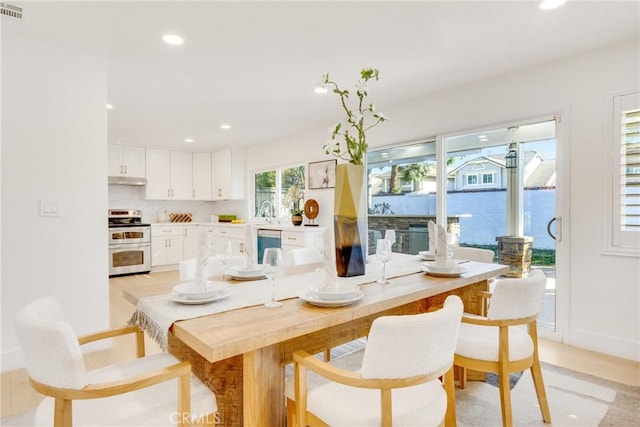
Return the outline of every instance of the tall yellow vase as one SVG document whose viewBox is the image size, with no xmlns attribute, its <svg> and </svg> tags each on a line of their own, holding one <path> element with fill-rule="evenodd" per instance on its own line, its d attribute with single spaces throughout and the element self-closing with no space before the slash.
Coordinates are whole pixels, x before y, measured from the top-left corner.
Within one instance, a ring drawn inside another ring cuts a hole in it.
<svg viewBox="0 0 640 427">
<path fill-rule="evenodd" d="M 334 226 L 336 253 L 336 269 L 339 277 L 351 277 L 365 274 L 366 250 L 367 215 L 365 165 L 339 164 L 336 168 L 336 174 L 334 208 Z"/>
</svg>

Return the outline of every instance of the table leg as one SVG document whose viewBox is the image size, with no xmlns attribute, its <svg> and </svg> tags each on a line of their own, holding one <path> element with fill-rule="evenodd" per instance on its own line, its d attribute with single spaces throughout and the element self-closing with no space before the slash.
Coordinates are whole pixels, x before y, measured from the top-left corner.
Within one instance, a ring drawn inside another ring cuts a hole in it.
<svg viewBox="0 0 640 427">
<path fill-rule="evenodd" d="M 282 364 L 283 360 L 281 346 L 276 344 L 243 354 L 243 378 L 244 384 L 243 407 L 243 414 L 244 424 L 248 426 L 286 426 L 286 417 L 284 391 L 285 375 Z"/>
</svg>

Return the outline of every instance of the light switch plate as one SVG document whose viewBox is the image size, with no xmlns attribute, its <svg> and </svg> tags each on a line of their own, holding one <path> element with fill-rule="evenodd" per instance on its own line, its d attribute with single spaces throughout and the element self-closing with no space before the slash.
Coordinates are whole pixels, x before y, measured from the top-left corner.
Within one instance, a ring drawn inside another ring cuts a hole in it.
<svg viewBox="0 0 640 427">
<path fill-rule="evenodd" d="M 61 202 L 58 200 L 40 200 L 40 217 L 54 217 L 61 216 Z"/>
</svg>

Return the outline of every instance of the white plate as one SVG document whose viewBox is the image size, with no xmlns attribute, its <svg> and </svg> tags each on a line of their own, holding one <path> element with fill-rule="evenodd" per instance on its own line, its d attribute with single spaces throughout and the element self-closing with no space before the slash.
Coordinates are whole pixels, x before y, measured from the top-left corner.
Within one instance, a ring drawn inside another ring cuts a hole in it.
<svg viewBox="0 0 640 427">
<path fill-rule="evenodd" d="M 435 261 L 425 262 L 421 264 L 427 267 L 432 271 L 435 272 L 447 273 L 452 271 L 459 266 L 455 259 L 452 264 L 446 265 L 439 264 L 439 263 Z"/>
<path fill-rule="evenodd" d="M 264 275 L 264 269 L 262 266 L 250 269 L 244 266 L 231 266 L 228 273 L 237 276 L 254 277 Z"/>
<path fill-rule="evenodd" d="M 229 270 L 225 272 L 225 275 L 233 279 L 241 281 L 246 281 L 257 280 L 266 278 L 264 271 L 260 271 L 256 273 L 251 274 L 243 273 L 239 273 L 235 270 Z"/>
<path fill-rule="evenodd" d="M 424 251 L 423 251 L 421 252 L 420 252 L 416 255 L 420 260 L 425 261 L 434 261 L 435 259 L 435 255 Z"/>
<path fill-rule="evenodd" d="M 310 288 L 309 291 L 314 292 L 317 296 L 317 298 L 325 301 L 346 300 L 356 297 L 359 289 L 355 288 L 338 290 L 332 291 L 319 288 Z"/>
<path fill-rule="evenodd" d="M 193 282 L 187 282 L 176 285 L 172 290 L 175 295 L 183 299 L 201 300 L 215 297 L 218 294 L 223 291 L 228 287 L 228 283 L 216 281 L 207 281 L 206 286 L 205 284 L 206 290 L 195 288 Z"/>
<path fill-rule="evenodd" d="M 168 297 L 171 301 L 183 304 L 192 305 L 206 304 L 220 300 L 225 298 L 230 295 L 230 291 L 225 289 L 219 292 L 214 296 L 208 298 L 202 299 L 196 299 L 186 298 L 180 295 L 173 293 L 169 293 Z"/>
<path fill-rule="evenodd" d="M 346 306 L 358 301 L 365 295 L 361 290 L 354 291 L 355 295 L 351 298 L 340 300 L 326 300 L 320 299 L 314 291 L 306 289 L 301 291 L 298 295 L 299 298 L 313 305 L 324 307 L 335 307 Z"/>
<path fill-rule="evenodd" d="M 440 277 L 457 277 L 466 272 L 467 271 L 465 268 L 457 266 L 447 271 L 436 271 L 432 270 L 430 266 L 423 265 L 421 270 L 431 276 Z"/>
</svg>

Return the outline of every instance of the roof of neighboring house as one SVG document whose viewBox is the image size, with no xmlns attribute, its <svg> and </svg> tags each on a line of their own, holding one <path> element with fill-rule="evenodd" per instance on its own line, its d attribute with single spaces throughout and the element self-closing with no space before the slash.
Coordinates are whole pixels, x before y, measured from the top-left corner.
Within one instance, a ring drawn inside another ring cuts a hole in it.
<svg viewBox="0 0 640 427">
<path fill-rule="evenodd" d="M 548 159 L 550 160 L 545 160 L 540 163 L 527 179 L 524 186 L 525 188 L 538 187 L 555 187 L 556 183 L 556 159 Z"/>
<path fill-rule="evenodd" d="M 492 156 L 478 156 L 463 163 L 454 169 L 448 172 L 448 175 L 452 176 L 456 174 L 460 169 L 468 165 L 468 164 L 489 162 L 497 165 L 504 168 L 505 166 L 504 156 L 500 157 Z"/>
</svg>

